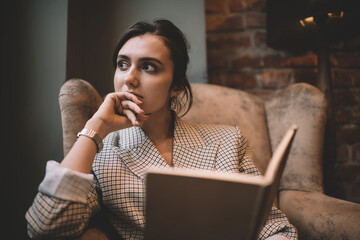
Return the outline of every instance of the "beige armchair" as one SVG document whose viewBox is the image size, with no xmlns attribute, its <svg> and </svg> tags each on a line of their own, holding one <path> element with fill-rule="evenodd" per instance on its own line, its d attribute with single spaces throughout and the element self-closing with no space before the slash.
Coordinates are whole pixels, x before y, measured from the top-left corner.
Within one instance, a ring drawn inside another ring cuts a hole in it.
<svg viewBox="0 0 360 240">
<path fill-rule="evenodd" d="M 278 199 L 279 208 L 285 213 L 298 230 L 300 239 L 360 239 L 360 204 L 353 203 L 326 196 L 323 189 L 322 156 L 326 118 L 326 100 L 322 93 L 313 86 L 303 83 L 296 83 L 285 89 L 277 91 L 264 101 L 260 98 L 240 90 L 208 84 L 192 84 L 194 96 L 194 104 L 188 114 L 182 117 L 186 120 L 193 122 L 220 123 L 238 126 L 248 138 L 249 144 L 255 156 L 255 164 L 263 173 L 271 156 L 271 150 L 275 148 L 288 127 L 294 122 L 298 125 L 299 129 L 293 143 L 281 182 Z M 64 143 L 64 155 L 68 152 L 76 139 L 76 133 L 82 129 L 85 123 L 92 115 L 101 103 L 102 99 L 93 87 L 88 83 L 79 79 L 73 79 L 66 82 L 61 89 L 59 97 L 62 119 Z"/>
</svg>

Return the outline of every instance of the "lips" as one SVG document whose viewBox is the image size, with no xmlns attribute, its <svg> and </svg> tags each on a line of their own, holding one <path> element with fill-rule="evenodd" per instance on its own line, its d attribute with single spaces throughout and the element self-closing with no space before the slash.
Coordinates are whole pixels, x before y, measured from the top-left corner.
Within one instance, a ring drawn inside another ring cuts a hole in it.
<svg viewBox="0 0 360 240">
<path fill-rule="evenodd" d="M 143 99 L 144 97 L 136 93 L 132 92 L 129 92 L 132 94 L 136 96 L 140 99 Z"/>
</svg>

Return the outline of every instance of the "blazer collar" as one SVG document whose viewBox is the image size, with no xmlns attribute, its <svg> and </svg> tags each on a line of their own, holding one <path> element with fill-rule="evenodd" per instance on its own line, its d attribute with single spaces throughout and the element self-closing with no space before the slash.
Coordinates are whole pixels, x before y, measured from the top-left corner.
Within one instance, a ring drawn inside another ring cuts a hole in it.
<svg viewBox="0 0 360 240">
<path fill-rule="evenodd" d="M 181 120 L 181 119 L 176 116 L 174 128 L 173 155 L 173 167 L 210 170 L 215 169 L 217 150 L 218 152 L 219 143 L 214 143 L 208 144 L 194 125 Z M 121 161 L 136 175 L 141 179 L 144 180 L 147 172 L 150 168 L 171 168 L 162 157 L 150 139 L 146 135 L 144 131 L 139 127 L 132 127 L 119 131 L 118 147 L 115 148 Z"/>
</svg>

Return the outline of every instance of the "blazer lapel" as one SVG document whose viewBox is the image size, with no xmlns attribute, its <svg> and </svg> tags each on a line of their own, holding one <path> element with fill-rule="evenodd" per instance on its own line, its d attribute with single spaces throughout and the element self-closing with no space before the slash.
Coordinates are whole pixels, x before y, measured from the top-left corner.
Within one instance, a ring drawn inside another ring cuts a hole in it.
<svg viewBox="0 0 360 240">
<path fill-rule="evenodd" d="M 173 161 L 174 167 L 177 167 L 193 169 L 214 170 L 216 166 L 217 153 L 219 148 L 220 144 L 216 142 L 214 143 L 207 143 L 196 128 L 191 124 L 183 121 L 177 118 L 175 124 L 174 138 L 173 151 Z"/>
<path fill-rule="evenodd" d="M 214 170 L 216 166 L 217 154 L 220 144 L 216 142 L 214 143 L 207 143 L 196 128 L 193 125 L 176 118 L 175 122 L 173 151 L 173 163 L 174 167 L 183 168 L 209 170 Z M 120 159 L 129 169 L 132 172 L 141 179 L 145 180 L 146 172 L 151 168 L 171 168 L 162 157 L 155 146 L 140 127 L 132 127 L 119 131 L 119 147 L 115 147 L 115 151 L 118 151 L 118 156 L 122 158 Z"/>
<path fill-rule="evenodd" d="M 119 154 L 118 156 L 121 156 L 121 160 L 129 169 L 133 173 L 143 180 L 145 179 L 146 172 L 151 168 L 157 167 L 162 168 L 171 168 L 165 161 L 149 138 L 146 135 L 140 127 L 132 127 L 120 131 L 120 135 L 119 144 L 120 148 L 118 148 Z"/>
</svg>

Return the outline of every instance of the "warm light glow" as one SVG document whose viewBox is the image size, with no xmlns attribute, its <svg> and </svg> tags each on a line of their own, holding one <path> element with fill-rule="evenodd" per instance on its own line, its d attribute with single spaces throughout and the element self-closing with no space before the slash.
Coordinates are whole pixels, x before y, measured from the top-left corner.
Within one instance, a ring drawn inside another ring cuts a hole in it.
<svg viewBox="0 0 360 240">
<path fill-rule="evenodd" d="M 307 23 L 308 24 L 314 22 L 314 17 L 307 17 L 307 18 L 300 20 L 299 21 L 302 27 L 305 27 Z"/>
<path fill-rule="evenodd" d="M 342 10 L 339 14 L 339 12 L 335 13 L 328 13 L 328 16 L 332 18 L 343 18 L 344 13 Z"/>
<path fill-rule="evenodd" d="M 305 22 L 303 20 L 299 20 L 300 23 L 302 27 L 305 27 Z"/>
<path fill-rule="evenodd" d="M 303 20 L 307 23 L 313 22 L 314 21 L 314 17 L 308 17 Z"/>
</svg>

